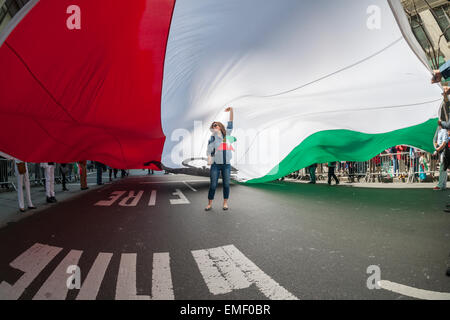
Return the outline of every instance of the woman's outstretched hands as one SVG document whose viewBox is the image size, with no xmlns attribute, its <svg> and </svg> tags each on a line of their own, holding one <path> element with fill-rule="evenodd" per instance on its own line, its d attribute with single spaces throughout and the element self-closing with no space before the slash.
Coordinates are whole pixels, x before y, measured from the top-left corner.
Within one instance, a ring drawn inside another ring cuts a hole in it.
<svg viewBox="0 0 450 320">
<path fill-rule="evenodd" d="M 230 112 L 230 121 L 233 121 L 234 117 L 234 115 L 233 108 L 231 107 L 229 107 L 225 109 L 225 112 Z"/>
</svg>

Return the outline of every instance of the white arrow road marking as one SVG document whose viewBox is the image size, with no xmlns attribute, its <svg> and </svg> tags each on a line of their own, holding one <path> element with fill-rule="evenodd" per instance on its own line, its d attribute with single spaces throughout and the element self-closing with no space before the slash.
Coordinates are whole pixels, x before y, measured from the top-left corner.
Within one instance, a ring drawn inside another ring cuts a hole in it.
<svg viewBox="0 0 450 320">
<path fill-rule="evenodd" d="M 145 191 L 139 191 L 136 195 L 134 191 L 129 191 L 129 195 L 121 200 L 119 203 L 120 206 L 131 207 L 135 207 L 138 203 L 142 196 L 144 192 Z M 127 203 L 131 198 L 132 200 L 131 202 L 127 204 Z"/>
<path fill-rule="evenodd" d="M 382 281 L 378 281 L 378 285 L 383 289 L 393 292 L 398 293 L 402 295 L 425 300 L 450 300 L 450 293 L 445 293 L 425 290 L 412 287 L 400 284 L 385 280 L 380 280 Z"/>
<path fill-rule="evenodd" d="M 77 300 L 94 300 L 96 299 L 107 268 L 113 255 L 112 253 L 99 253 L 84 282 L 77 297 Z"/>
<path fill-rule="evenodd" d="M 176 189 L 176 190 L 173 194 L 174 196 L 178 196 L 180 198 L 178 199 L 170 199 L 170 203 L 173 205 L 188 204 L 190 204 L 190 202 L 186 197 L 181 191 L 180 189 Z"/>
<path fill-rule="evenodd" d="M 117 282 L 116 293 L 116 300 L 149 300 L 151 299 L 149 295 L 137 295 L 136 280 L 136 264 L 137 254 L 122 254 Z M 155 253 L 153 257 L 152 284 L 152 294 L 154 300 L 165 299 L 174 299 L 171 273 L 170 268 L 170 262 L 169 253 Z"/>
<path fill-rule="evenodd" d="M 122 254 L 120 264 L 116 290 L 116 300 L 150 300 L 150 296 L 143 295 L 137 296 L 136 279 L 136 264 L 137 254 L 129 254 Z"/>
<path fill-rule="evenodd" d="M 65 300 L 68 292 L 67 281 L 70 275 L 67 272 L 68 267 L 72 265 L 77 265 L 83 251 L 75 250 L 71 250 L 63 260 L 56 268 L 42 286 L 32 300 Z"/>
<path fill-rule="evenodd" d="M 62 250 L 62 248 L 54 247 L 37 243 L 30 248 L 14 260 L 10 265 L 11 267 L 24 272 L 20 279 L 12 286 L 4 281 L 0 285 L 0 300 L 18 300 L 25 290 L 47 265 L 50 261 L 54 259 L 58 253 Z"/>
<path fill-rule="evenodd" d="M 156 196 L 157 192 L 156 190 L 152 190 L 150 197 L 150 199 L 148 205 L 149 206 L 155 206 L 156 202 Z"/>
<path fill-rule="evenodd" d="M 268 298 L 274 300 L 297 300 L 297 298 L 271 278 L 260 269 L 235 247 L 232 245 L 212 249 L 192 251 L 193 256 L 205 281 L 211 293 L 215 295 L 228 293 L 236 289 L 241 289 L 248 288 L 251 284 L 255 284 L 258 289 Z"/>
<path fill-rule="evenodd" d="M 110 206 L 115 203 L 118 199 L 126 193 L 126 191 L 116 191 L 112 192 L 110 197 L 109 200 L 103 200 L 96 203 L 95 206 Z"/>
<path fill-rule="evenodd" d="M 196 192 L 198 191 L 190 185 L 185 181 L 183 181 L 184 184 L 193 191 Z"/>
</svg>

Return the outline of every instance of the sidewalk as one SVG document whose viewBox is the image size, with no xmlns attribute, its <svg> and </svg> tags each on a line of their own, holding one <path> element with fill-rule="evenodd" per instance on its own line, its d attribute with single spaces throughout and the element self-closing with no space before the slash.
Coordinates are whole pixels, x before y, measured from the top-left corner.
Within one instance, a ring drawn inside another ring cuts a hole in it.
<svg viewBox="0 0 450 320">
<path fill-rule="evenodd" d="M 25 207 L 27 211 L 23 213 L 19 211 L 17 192 L 13 189 L 9 192 L 4 192 L 0 193 L 0 229 L 9 223 L 13 223 L 37 213 L 53 205 L 46 202 L 45 186 L 31 186 L 31 196 L 33 203 L 37 208 L 36 210 L 28 210 L 27 207 L 26 196 L 24 193 L 25 201 Z M 88 173 L 88 184 L 89 190 L 82 191 L 80 188 L 80 183 L 78 182 L 69 183 L 65 186 L 70 190 L 63 193 L 61 184 L 55 184 L 55 196 L 59 203 L 68 199 L 72 199 L 85 193 L 105 186 L 106 184 L 99 186 L 95 183 L 96 176 L 95 173 Z M 104 173 L 103 177 L 103 181 L 107 181 L 108 177 Z"/>
<path fill-rule="evenodd" d="M 27 208 L 26 195 L 24 195 L 26 208 L 27 212 L 23 213 L 19 211 L 17 193 L 13 188 L 8 192 L 0 192 L 0 229 L 11 223 L 17 222 L 23 219 L 40 212 L 50 207 L 55 204 L 47 204 L 46 201 L 45 186 L 31 186 L 31 196 L 33 203 L 37 208 L 36 210 L 28 210 Z M 128 178 L 120 178 L 120 170 L 117 179 L 113 179 L 113 181 L 109 183 L 109 176 L 108 172 L 103 172 L 102 179 L 104 184 L 99 187 L 96 183 L 96 171 L 88 172 L 87 180 L 89 189 L 84 191 L 80 189 L 80 182 L 70 182 L 65 186 L 70 190 L 63 193 L 61 184 L 55 184 L 55 196 L 59 203 L 81 196 L 89 192 L 110 186 L 110 185 Z M 129 178 L 140 176 L 147 175 L 147 171 L 137 170 L 130 170 L 130 174 Z M 160 173 L 155 172 L 155 176 Z"/>
</svg>

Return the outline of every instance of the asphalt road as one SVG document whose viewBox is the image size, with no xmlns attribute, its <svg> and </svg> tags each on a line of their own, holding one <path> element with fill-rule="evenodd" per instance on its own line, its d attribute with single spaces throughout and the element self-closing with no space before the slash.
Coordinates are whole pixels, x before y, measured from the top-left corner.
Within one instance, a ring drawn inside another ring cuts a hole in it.
<svg viewBox="0 0 450 320">
<path fill-rule="evenodd" d="M 433 298 L 433 292 L 450 293 L 450 278 L 445 276 L 450 250 L 450 214 L 442 211 L 448 198 L 448 192 L 437 192 L 427 189 L 372 189 L 278 182 L 252 186 L 233 184 L 231 190 L 230 211 L 221 210 L 222 188 L 218 188 L 213 211 L 205 212 L 208 182 L 205 178 L 169 175 L 128 178 L 56 204 L 32 216 L 0 229 L 0 299 L 75 299 L 81 293 L 79 289 L 68 290 L 64 282 L 70 275 L 66 273 L 67 266 L 74 264 L 80 267 L 83 298 L 112 299 L 152 297 L 156 299 L 348 299 L 409 299 L 417 293 L 414 288 L 426 290 L 418 293 Z M 400 290 L 372 289 L 367 288 L 369 266 L 379 266 L 381 278 Z"/>
</svg>

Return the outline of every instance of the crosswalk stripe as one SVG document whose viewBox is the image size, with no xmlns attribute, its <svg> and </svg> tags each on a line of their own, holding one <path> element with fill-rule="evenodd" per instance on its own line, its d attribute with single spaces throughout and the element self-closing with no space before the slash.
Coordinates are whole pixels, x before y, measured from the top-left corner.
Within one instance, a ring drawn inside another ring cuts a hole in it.
<svg viewBox="0 0 450 320">
<path fill-rule="evenodd" d="M 18 300 L 25 290 L 42 271 L 56 256 L 62 249 L 62 248 L 45 245 L 37 243 L 23 253 L 12 262 L 10 264 L 11 267 L 19 270 L 25 272 L 13 286 L 5 282 L 0 283 L 0 300 Z"/>
<path fill-rule="evenodd" d="M 155 253 L 153 256 L 152 284 L 152 300 L 175 300 L 174 296 L 172 280 L 170 265 L 170 258 L 169 253 Z"/>
<path fill-rule="evenodd" d="M 156 202 L 156 196 L 157 192 L 156 190 L 152 190 L 151 192 L 150 199 L 148 205 L 149 206 L 155 206 Z"/>
<path fill-rule="evenodd" d="M 65 300 L 68 292 L 67 281 L 70 275 L 67 272 L 68 267 L 73 265 L 77 265 L 83 251 L 75 250 L 71 250 L 63 260 L 56 268 L 42 286 L 32 300 Z"/>
<path fill-rule="evenodd" d="M 136 266 L 137 254 L 131 253 L 126 254 L 122 254 L 120 264 L 117 282 L 116 293 L 115 300 L 150 300 L 150 296 L 146 295 L 137 295 L 136 280 Z"/>
<path fill-rule="evenodd" d="M 298 298 L 293 295 L 261 270 L 251 261 L 234 246 L 232 245 L 222 247 L 224 250 L 244 273 L 247 278 L 250 282 L 255 283 L 259 289 L 268 299 L 275 300 L 298 300 Z"/>
<path fill-rule="evenodd" d="M 213 295 L 217 295 L 224 294 L 232 292 L 232 288 L 228 281 L 223 277 L 214 261 L 211 258 L 208 250 L 196 250 L 191 252 L 196 262 L 200 272 L 209 290 Z"/>
<path fill-rule="evenodd" d="M 106 271 L 109 265 L 111 259 L 113 255 L 112 253 L 99 253 L 84 282 L 76 299 L 79 300 L 94 300 L 96 299 L 102 282 Z"/>
<path fill-rule="evenodd" d="M 208 250 L 211 257 L 223 276 L 229 283 L 232 289 L 242 289 L 250 287 L 251 283 L 247 280 L 244 274 L 236 265 L 223 249 L 222 246 L 218 248 L 210 249 Z"/>
<path fill-rule="evenodd" d="M 137 255 L 130 253 L 128 254 L 122 254 L 117 282 L 116 293 L 116 300 L 148 300 L 152 299 L 159 300 L 173 300 L 174 297 L 170 264 L 170 258 L 169 253 L 155 253 L 153 257 L 152 284 L 152 297 L 148 295 L 138 295 L 136 285 L 136 265 Z"/>
</svg>

